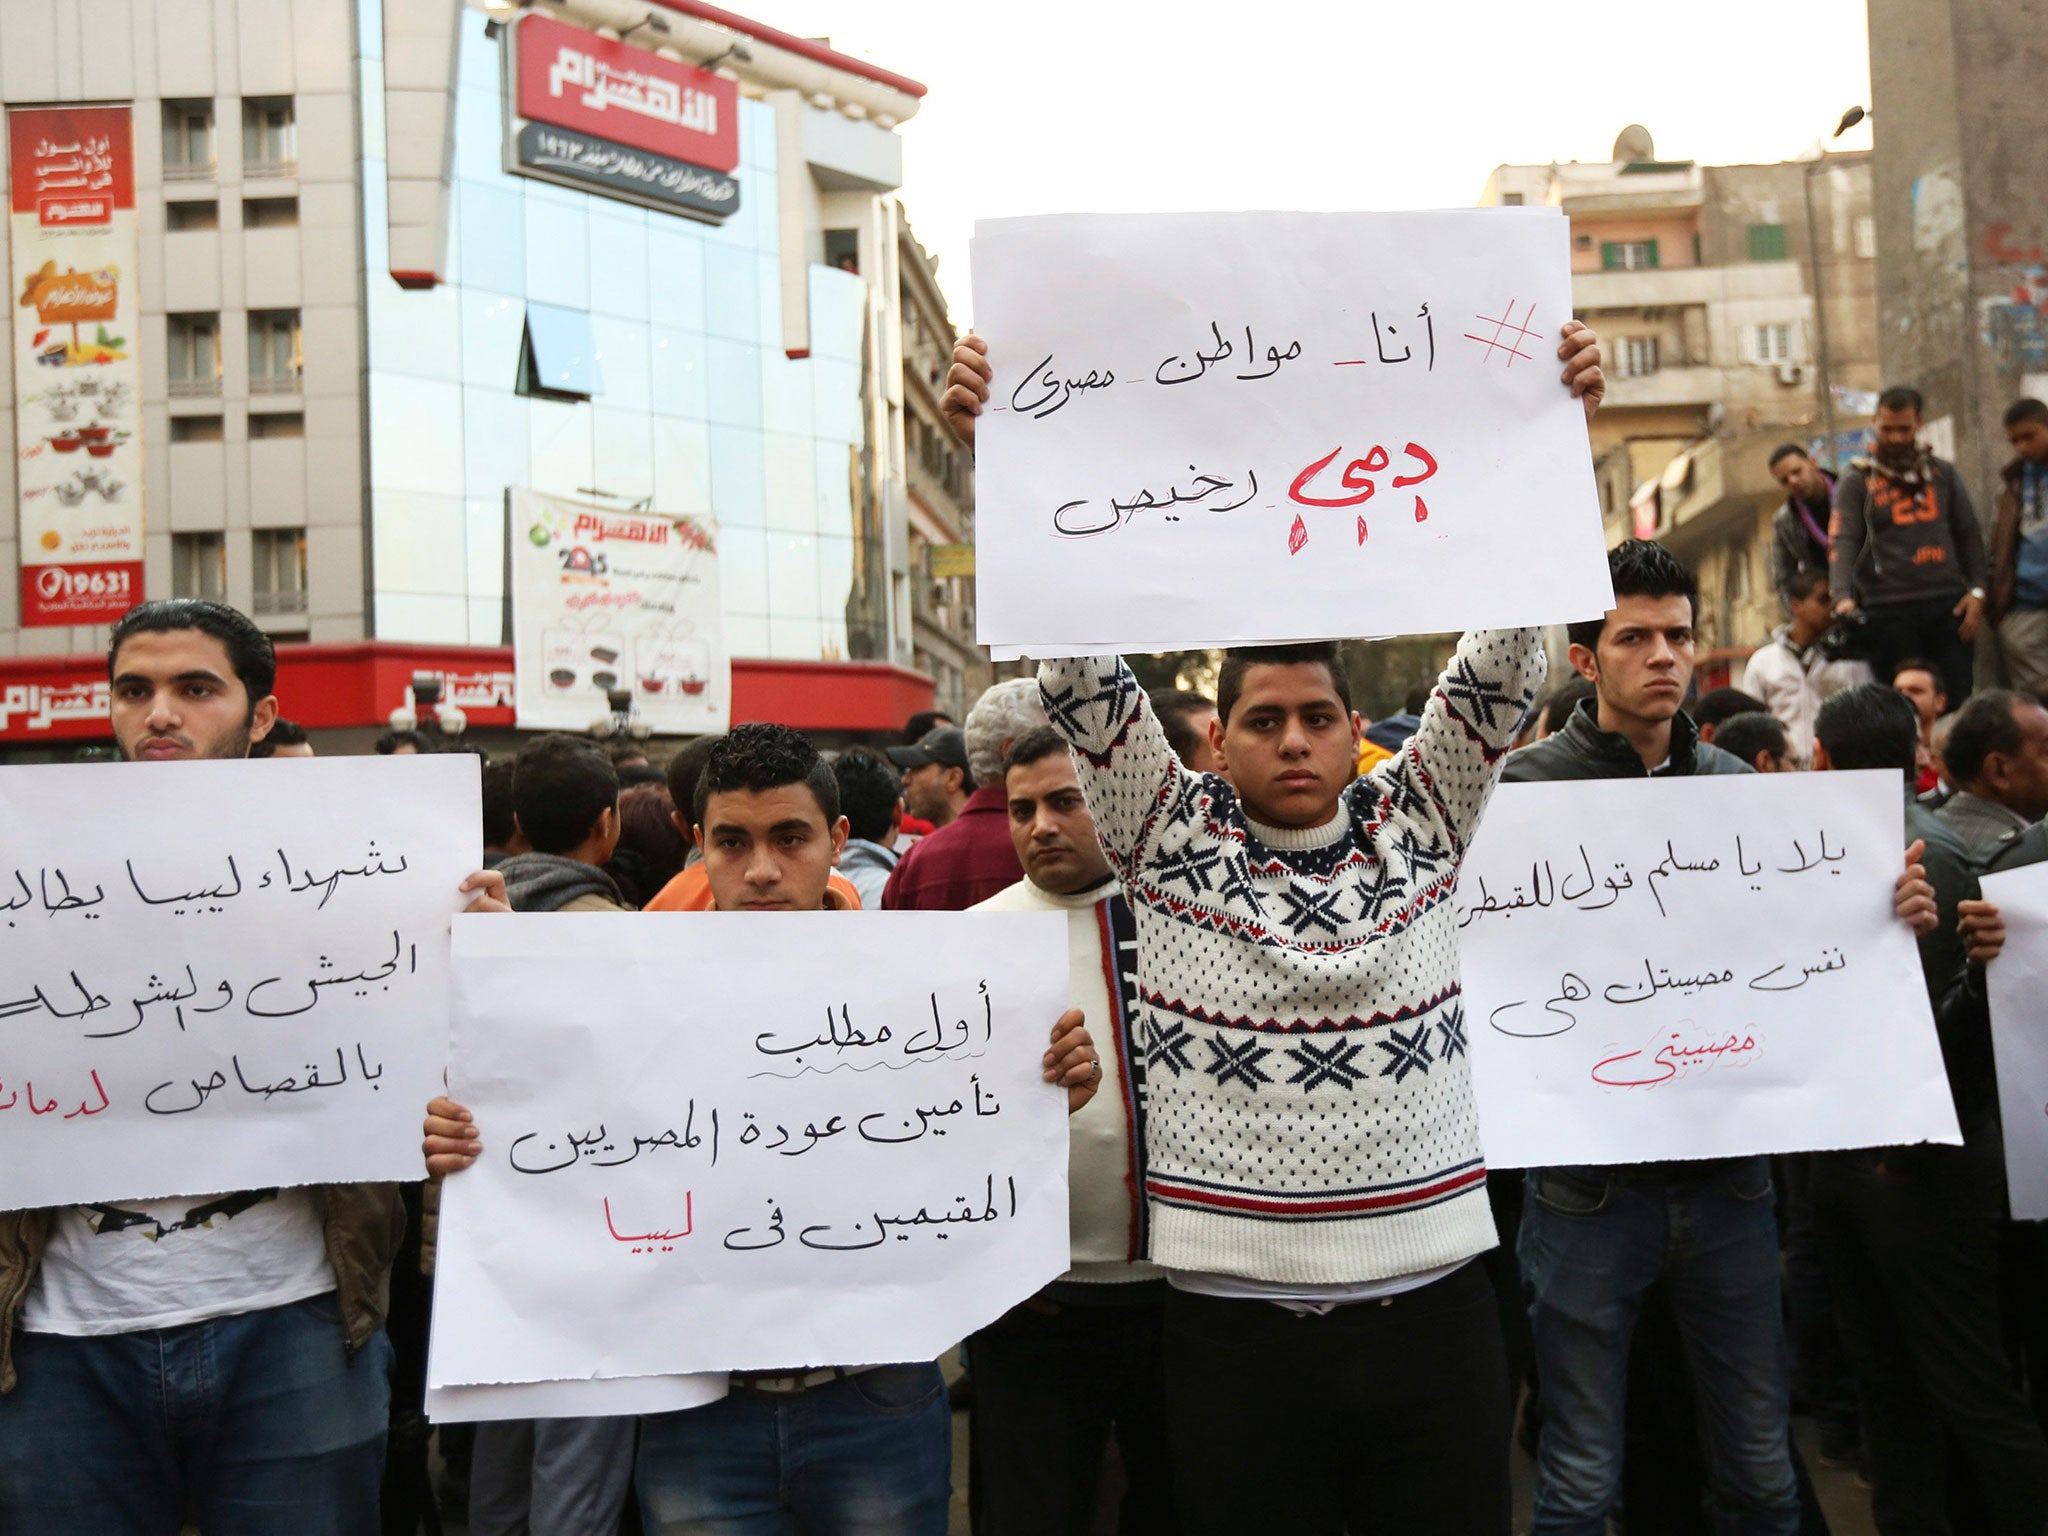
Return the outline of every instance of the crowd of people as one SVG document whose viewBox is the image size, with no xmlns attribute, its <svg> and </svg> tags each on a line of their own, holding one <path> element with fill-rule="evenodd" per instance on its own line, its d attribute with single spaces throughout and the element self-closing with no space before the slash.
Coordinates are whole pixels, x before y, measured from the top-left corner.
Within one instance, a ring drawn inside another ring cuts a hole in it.
<svg viewBox="0 0 2048 1536">
<path fill-rule="evenodd" d="M 1070 1269 L 965 1341 L 973 1528 L 983 1536 L 1179 1532 L 1497 1536 L 1511 1528 L 1510 1446 L 1531 1452 L 1539 1536 L 1825 1531 L 1792 1421 L 1815 1419 L 1820 1457 L 1866 1476 L 1880 1532 L 2039 1534 L 2048 1526 L 2048 1247 L 2007 1213 L 1984 976 L 2006 941 L 1978 874 L 2048 858 L 2048 406 L 2023 400 L 2006 416 L 2015 451 L 1987 548 L 1959 474 L 1921 446 L 1919 397 L 1895 388 L 1879 401 L 1876 450 L 1834 478 L 1796 447 L 1780 450 L 1773 574 L 1788 618 L 1736 688 L 1695 691 L 1696 580 L 1661 544 L 1630 540 L 1609 553 L 1614 608 L 1568 630 L 1570 675 L 1548 680 L 1541 630 L 1478 630 L 1386 720 L 1364 721 L 1333 643 L 1224 652 L 1213 692 L 1147 693 L 1120 657 L 1070 658 L 989 688 L 960 721 L 927 712 L 890 745 L 825 752 L 786 725 L 747 723 L 651 763 L 643 748 L 553 733 L 482 767 L 482 867 L 462 885 L 474 912 L 1058 911 L 1066 917 L 1069 1010 L 1049 1024 L 1043 1072 L 1070 1112 Z M 1916 938 L 1964 1144 L 1504 1172 L 1482 1160 L 1451 893 L 1497 783 L 1860 769 L 1897 774 L 1905 823 L 1892 908 Z M 421 1401 L 438 1195 L 492 1144 L 469 1109 L 444 1097 L 426 1107 L 421 1185 L 322 1187 L 0 1214 L 0 1533 L 404 1533 L 441 1527 Z M 719 1402 L 664 1414 L 442 1426 L 443 1490 L 476 1534 L 945 1532 L 954 1416 L 937 1364 L 792 1361 L 735 1377 Z M 254 623 L 214 603 L 151 601 L 115 626 L 108 656 L 114 737 L 127 762 L 310 752 L 277 710 L 274 654 Z M 995 366 L 977 338 L 957 349 L 944 407 L 970 444 Z M 1593 414 L 1604 390 L 1597 337 L 1574 322 L 1559 339 L 1560 383 Z M 1993 632 L 2012 687 L 1974 689 L 1978 626 Z M 430 738 L 393 731 L 379 754 L 433 752 Z"/>
</svg>

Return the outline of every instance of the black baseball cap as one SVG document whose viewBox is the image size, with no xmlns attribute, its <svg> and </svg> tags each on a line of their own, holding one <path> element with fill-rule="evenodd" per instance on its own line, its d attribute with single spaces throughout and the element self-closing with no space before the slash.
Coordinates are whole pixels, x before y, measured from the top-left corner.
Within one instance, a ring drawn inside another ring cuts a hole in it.
<svg viewBox="0 0 2048 1536">
<path fill-rule="evenodd" d="M 970 772 L 963 730 L 957 727 L 941 726 L 928 731 L 915 745 L 886 748 L 889 759 L 900 768 L 913 769 L 936 763 Z"/>
</svg>

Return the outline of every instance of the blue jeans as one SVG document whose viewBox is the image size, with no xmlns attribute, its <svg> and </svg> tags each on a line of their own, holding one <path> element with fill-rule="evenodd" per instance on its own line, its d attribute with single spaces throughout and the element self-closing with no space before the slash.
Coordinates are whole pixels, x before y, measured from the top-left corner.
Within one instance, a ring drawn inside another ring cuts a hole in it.
<svg viewBox="0 0 2048 1536">
<path fill-rule="evenodd" d="M 1629 1351 L 1642 1293 L 1661 1278 L 1677 1319 L 1697 1401 L 1716 1531 L 1723 1536 L 1797 1536 L 1802 1518 L 1789 1451 L 1789 1363 L 1781 1310 L 1777 1237 L 1768 1164 L 1761 1157 L 1702 1167 L 1664 1180 L 1622 1183 L 1609 1168 L 1531 1170 L 1517 1251 L 1533 1297 L 1530 1309 L 1544 1407 L 1532 1536 L 1603 1536 L 1621 1479 Z"/>
<path fill-rule="evenodd" d="M 335 1298 L 331 1293 L 297 1303 L 178 1327 L 94 1337 L 17 1333 L 18 1386 L 0 1399 L 0 1529 L 8 1536 L 175 1536 L 188 1521 L 212 1536 L 376 1536 L 388 1413 L 391 1348 L 381 1330 L 350 1360 Z"/>
<path fill-rule="evenodd" d="M 941 1372 L 931 1363 L 886 1366 L 787 1395 L 737 1389 L 724 1399 L 702 1407 L 643 1417 L 635 1478 L 644 1527 L 649 1536 L 856 1536 L 946 1536 L 950 1495 L 951 1416 Z"/>
</svg>

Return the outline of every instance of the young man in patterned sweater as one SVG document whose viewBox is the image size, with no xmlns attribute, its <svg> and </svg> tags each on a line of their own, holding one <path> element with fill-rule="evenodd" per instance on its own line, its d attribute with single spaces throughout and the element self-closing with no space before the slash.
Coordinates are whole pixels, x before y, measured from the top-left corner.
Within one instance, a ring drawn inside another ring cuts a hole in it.
<svg viewBox="0 0 2048 1536">
<path fill-rule="evenodd" d="M 1360 725 L 1334 645 L 1235 651 L 1225 660 L 1211 740 L 1230 777 L 1185 771 L 1131 671 L 1115 656 L 1043 663 L 1040 676 L 1050 721 L 1072 741 L 1094 819 L 1138 920 L 1151 1258 L 1168 1271 L 1167 1384 L 1182 1525 L 1193 1532 L 1466 1534 L 1507 1529 L 1509 1395 L 1493 1293 L 1470 1259 L 1495 1245 L 1470 1080 L 1452 900 L 1459 865 L 1505 756 L 1542 687 L 1545 657 L 1539 630 L 1476 631 L 1464 637 L 1405 748 L 1365 778 L 1354 778 Z M 956 350 L 945 406 L 967 438 L 992 377 L 982 342 L 971 337 Z M 1593 413 L 1604 389 L 1596 336 L 1574 321 L 1561 339 L 1562 383 Z"/>
</svg>

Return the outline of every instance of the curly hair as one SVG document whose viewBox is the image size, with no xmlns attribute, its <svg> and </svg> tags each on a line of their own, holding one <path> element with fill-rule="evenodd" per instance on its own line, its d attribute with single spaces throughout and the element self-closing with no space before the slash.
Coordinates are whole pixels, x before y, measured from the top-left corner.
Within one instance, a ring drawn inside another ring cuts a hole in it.
<svg viewBox="0 0 2048 1536">
<path fill-rule="evenodd" d="M 829 827 L 840 815 L 838 784 L 830 766 L 823 759 L 808 736 L 789 727 L 770 723 L 752 723 L 736 727 L 709 750 L 696 788 L 693 809 L 693 824 L 703 826 L 710 796 L 718 792 L 760 792 L 800 783 L 810 788 Z"/>
</svg>

